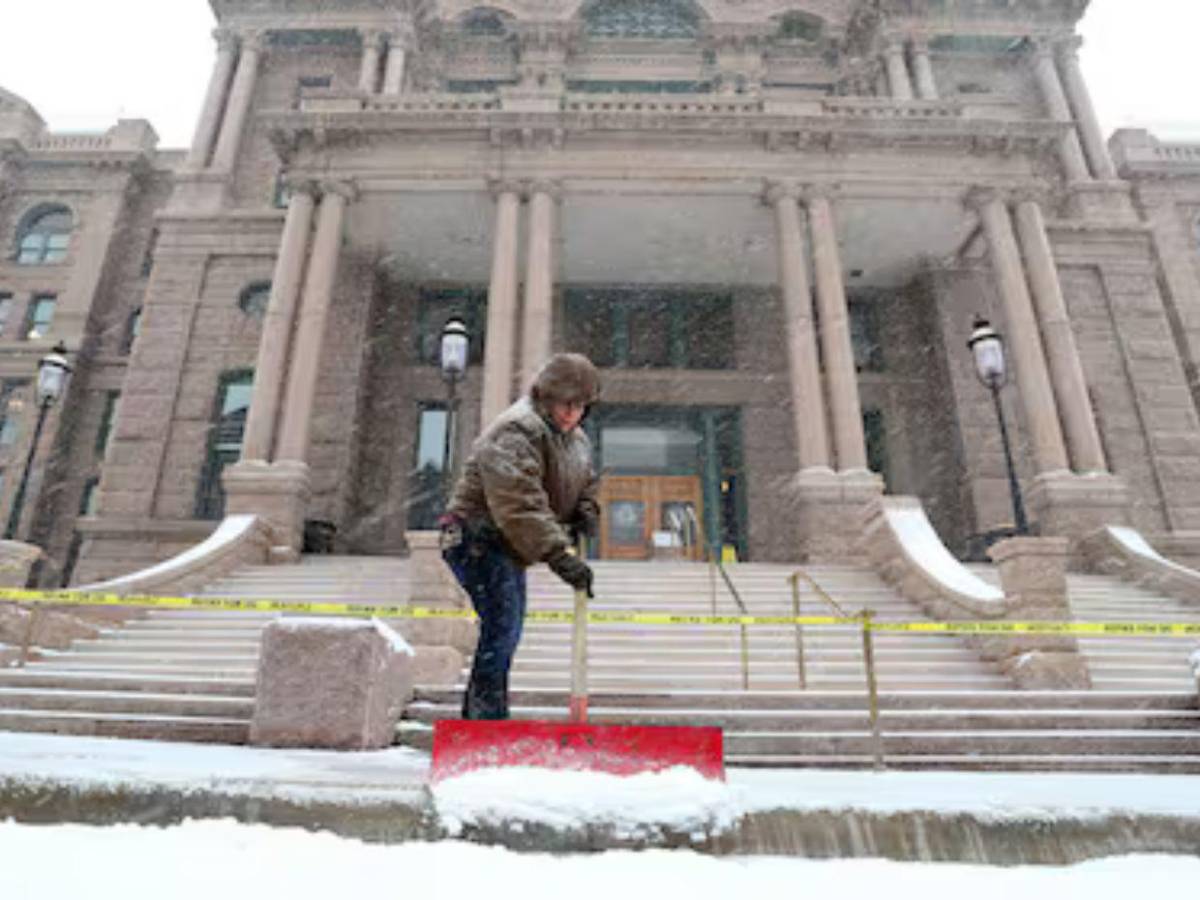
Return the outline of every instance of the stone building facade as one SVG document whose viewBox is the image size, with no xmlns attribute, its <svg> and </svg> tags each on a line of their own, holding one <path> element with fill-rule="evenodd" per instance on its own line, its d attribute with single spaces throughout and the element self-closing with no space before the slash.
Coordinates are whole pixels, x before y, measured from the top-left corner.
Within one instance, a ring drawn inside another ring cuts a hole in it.
<svg viewBox="0 0 1200 900">
<path fill-rule="evenodd" d="M 589 352 L 603 369 L 604 399 L 589 420 L 605 482 L 606 530 L 593 552 L 618 559 L 648 556 L 655 534 L 690 508 L 701 541 L 765 561 L 851 556 L 866 506 L 883 491 L 919 496 L 946 544 L 960 554 L 1011 522 L 1007 480 L 992 401 L 974 376 L 966 341 L 979 314 L 1004 331 L 1012 376 L 1002 395 L 1031 516 L 1043 533 L 1078 537 L 1104 523 L 1131 523 L 1185 559 L 1200 528 L 1199 287 L 1196 268 L 1197 152 L 1125 133 L 1106 146 L 1075 56 L 1086 0 L 347 0 L 210 0 L 219 25 L 210 84 L 189 149 L 161 151 L 148 124 L 122 121 L 104 136 L 53 135 L 20 98 L 0 94 L 1 374 L 5 398 L 0 515 L 10 510 L 36 411 L 28 387 L 39 355 L 62 338 L 77 370 L 41 441 L 18 534 L 46 546 L 53 562 L 42 579 L 81 582 L 129 571 L 195 544 L 224 513 L 260 512 L 275 525 L 279 560 L 301 551 L 306 520 L 332 523 L 342 552 L 402 553 L 406 530 L 430 525 L 444 481 L 447 389 L 436 366 L 437 338 L 449 316 L 464 318 L 472 335 L 471 364 L 460 387 L 453 460 L 555 349 Z"/>
</svg>

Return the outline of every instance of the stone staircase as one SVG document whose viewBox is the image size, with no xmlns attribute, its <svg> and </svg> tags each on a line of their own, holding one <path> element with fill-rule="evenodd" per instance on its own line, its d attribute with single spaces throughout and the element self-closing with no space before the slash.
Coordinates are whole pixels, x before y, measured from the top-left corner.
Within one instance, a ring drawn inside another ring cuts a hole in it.
<svg viewBox="0 0 1200 900">
<path fill-rule="evenodd" d="M 878 633 L 875 637 L 884 757 L 892 768 L 1200 771 L 1200 711 L 1186 662 L 1191 643 L 1161 639 L 1088 639 L 1083 643 L 1097 689 L 1083 692 L 1019 692 L 955 636 Z M 861 635 L 855 627 L 804 627 L 805 688 L 801 690 L 794 627 L 749 628 L 748 688 L 744 685 L 738 627 L 605 625 L 592 627 L 589 650 L 593 720 L 647 724 L 714 724 L 724 727 L 729 765 L 855 767 L 871 764 L 875 747 L 868 723 Z M 260 631 L 270 615 L 154 610 L 142 619 L 18 670 L 0 670 L 0 729 L 238 743 L 247 738 Z M 208 596 L 396 602 L 408 572 L 404 559 L 309 557 L 296 567 L 248 567 L 204 590 Z M 709 569 L 696 563 L 597 563 L 597 609 L 707 614 L 714 606 Z M 530 622 L 512 674 L 515 717 L 565 718 L 570 626 Z M 1196 620 L 1200 615 L 1172 601 L 1104 577 L 1071 576 L 1072 599 L 1080 619 Z M 850 613 L 868 606 L 883 620 L 920 620 L 922 614 L 864 567 L 812 566 L 806 571 Z M 741 563 L 728 569 L 751 614 L 791 614 L 790 566 Z M 452 689 L 421 686 L 399 729 L 400 743 L 427 748 L 434 720 L 457 714 L 462 684 Z M 530 571 L 530 609 L 568 609 L 570 591 L 541 566 Z M 831 612 L 809 587 L 802 594 L 802 614 L 823 616 Z M 716 609 L 723 614 L 736 612 L 727 588 L 716 580 Z"/>
</svg>

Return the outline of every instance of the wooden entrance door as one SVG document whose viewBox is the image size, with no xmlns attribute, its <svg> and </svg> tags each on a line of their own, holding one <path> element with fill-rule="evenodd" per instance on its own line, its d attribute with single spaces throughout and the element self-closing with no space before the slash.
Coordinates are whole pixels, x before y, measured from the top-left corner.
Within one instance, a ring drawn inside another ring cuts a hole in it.
<svg viewBox="0 0 1200 900">
<path fill-rule="evenodd" d="M 655 556 L 655 532 L 671 532 L 673 520 L 682 522 L 688 530 L 688 545 L 682 550 L 682 558 L 702 559 L 702 537 L 690 522 L 687 509 L 694 513 L 696 523 L 703 521 L 702 495 L 700 480 L 698 476 L 606 476 L 601 483 L 599 498 L 602 512 L 600 542 L 600 557 L 604 559 L 642 560 Z"/>
</svg>

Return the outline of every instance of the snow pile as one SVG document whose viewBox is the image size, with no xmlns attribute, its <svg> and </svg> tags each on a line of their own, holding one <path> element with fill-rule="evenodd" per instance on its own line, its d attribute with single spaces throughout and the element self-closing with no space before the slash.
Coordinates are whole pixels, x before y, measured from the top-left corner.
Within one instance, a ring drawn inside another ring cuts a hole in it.
<svg viewBox="0 0 1200 900">
<path fill-rule="evenodd" d="M 436 783 L 432 791 L 436 810 L 444 826 L 455 836 L 466 826 L 495 826 L 510 823 L 538 824 L 560 830 L 581 830 L 601 824 L 620 837 L 646 836 L 667 831 L 703 835 L 730 829 L 741 815 L 735 793 L 724 783 L 706 779 L 693 769 L 678 766 L 661 772 L 622 776 L 596 772 L 551 770 L 527 767 L 479 770 Z"/>
</svg>

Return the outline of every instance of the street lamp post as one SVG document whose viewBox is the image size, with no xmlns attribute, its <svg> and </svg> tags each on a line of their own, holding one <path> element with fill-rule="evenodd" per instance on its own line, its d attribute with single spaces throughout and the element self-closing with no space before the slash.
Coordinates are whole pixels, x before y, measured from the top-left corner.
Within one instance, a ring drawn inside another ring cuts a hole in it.
<svg viewBox="0 0 1200 900">
<path fill-rule="evenodd" d="M 448 505 L 453 485 L 455 465 L 454 450 L 457 444 L 457 383 L 465 375 L 469 357 L 469 334 L 462 319 L 455 317 L 447 321 L 442 331 L 440 347 L 440 368 L 448 387 L 447 413 L 443 459 L 444 501 L 443 507 Z"/>
<path fill-rule="evenodd" d="M 1027 535 L 1029 530 L 1012 456 L 1007 428 L 999 393 L 1006 381 L 1006 364 L 1002 337 L 985 318 L 977 317 L 974 323 L 972 335 L 968 341 L 968 348 L 972 351 L 977 375 L 982 383 L 990 390 L 998 420 L 1009 485 L 1016 535 Z"/>
<path fill-rule="evenodd" d="M 13 502 L 4 535 L 5 540 L 14 539 L 18 529 L 31 470 L 47 414 L 51 406 L 62 396 L 71 367 L 65 357 L 68 349 L 61 341 L 52 348 L 52 352 L 39 361 L 36 395 L 38 404 L 38 414 L 22 474 Z"/>
</svg>

